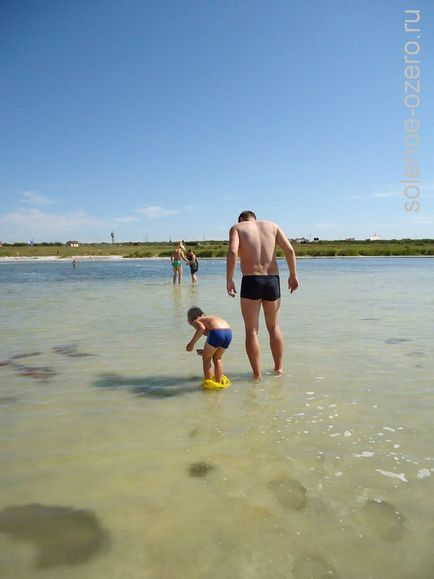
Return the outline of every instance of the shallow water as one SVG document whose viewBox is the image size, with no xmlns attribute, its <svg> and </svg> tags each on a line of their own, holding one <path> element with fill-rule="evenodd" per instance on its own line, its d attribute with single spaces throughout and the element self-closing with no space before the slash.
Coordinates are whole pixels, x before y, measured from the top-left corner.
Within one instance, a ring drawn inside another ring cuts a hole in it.
<svg viewBox="0 0 434 579">
<path fill-rule="evenodd" d="M 199 284 L 172 287 L 169 261 L 82 262 L 74 272 L 70 263 L 0 263 L 1 328 L 0 377 L 1 458 L 0 491 L 0 566 L 2 579 L 69 578 L 194 579 L 299 579 L 333 577 L 344 579 L 428 579 L 433 577 L 434 386 L 433 259 L 354 259 L 299 260 L 301 290 L 282 299 L 281 324 L 286 341 L 285 374 L 274 378 L 263 323 L 260 331 L 266 380 L 254 385 L 245 353 L 239 303 L 225 295 L 224 261 L 200 261 Z M 230 320 L 235 338 L 224 358 L 225 370 L 233 386 L 222 392 L 201 391 L 201 360 L 184 349 L 193 332 L 184 319 L 191 304 Z"/>
</svg>

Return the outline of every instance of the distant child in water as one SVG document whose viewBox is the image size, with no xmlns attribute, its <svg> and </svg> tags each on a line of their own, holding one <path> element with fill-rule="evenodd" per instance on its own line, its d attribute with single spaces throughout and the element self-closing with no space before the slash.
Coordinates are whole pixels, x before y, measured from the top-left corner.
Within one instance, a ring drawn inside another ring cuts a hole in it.
<svg viewBox="0 0 434 579">
<path fill-rule="evenodd" d="M 192 283 L 196 283 L 197 281 L 197 272 L 199 267 L 197 258 L 193 251 L 190 248 L 187 252 L 186 256 L 188 260 L 190 268 Z"/>
<path fill-rule="evenodd" d="M 212 380 L 212 362 L 214 365 L 215 382 L 221 383 L 223 374 L 222 356 L 231 343 L 232 337 L 232 332 L 228 322 L 219 317 L 205 315 L 201 308 L 197 307 L 191 307 L 187 313 L 188 323 L 194 327 L 196 331 L 193 337 L 186 347 L 187 351 L 192 352 L 197 341 L 204 335 L 208 337 L 203 350 L 198 348 L 197 353 L 202 356 L 204 377 L 205 380 Z"/>
</svg>

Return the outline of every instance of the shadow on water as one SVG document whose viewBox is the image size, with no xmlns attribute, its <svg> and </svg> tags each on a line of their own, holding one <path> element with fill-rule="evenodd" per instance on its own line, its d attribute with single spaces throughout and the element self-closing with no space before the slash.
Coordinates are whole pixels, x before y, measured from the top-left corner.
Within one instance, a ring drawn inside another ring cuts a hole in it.
<svg viewBox="0 0 434 579">
<path fill-rule="evenodd" d="M 202 376 L 178 377 L 172 376 L 158 375 L 138 376 L 136 377 L 124 376 L 114 373 L 106 373 L 101 375 L 94 383 L 95 387 L 110 389 L 127 389 L 134 395 L 152 398 L 170 398 L 196 392 L 215 393 L 216 391 L 205 390 L 202 386 Z M 247 375 L 241 374 L 239 375 L 231 375 L 232 379 L 236 380 L 237 378 L 245 380 Z"/>
<path fill-rule="evenodd" d="M 193 376 L 186 378 L 179 378 L 174 376 L 154 375 L 140 377 L 133 377 L 123 376 L 113 373 L 107 373 L 101 375 L 93 384 L 100 388 L 114 389 L 123 388 L 130 390 L 134 395 L 155 398 L 169 398 L 183 395 L 194 392 L 202 391 L 201 380 L 200 376 Z"/>
</svg>

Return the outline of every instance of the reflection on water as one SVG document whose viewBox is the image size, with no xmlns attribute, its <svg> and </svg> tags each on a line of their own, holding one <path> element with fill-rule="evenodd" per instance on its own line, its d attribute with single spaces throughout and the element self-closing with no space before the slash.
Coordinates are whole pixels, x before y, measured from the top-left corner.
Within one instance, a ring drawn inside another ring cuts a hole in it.
<svg viewBox="0 0 434 579">
<path fill-rule="evenodd" d="M 0 396 L 1 439 L 0 512 L 0 566 L 4 579 L 79 578 L 211 579 L 320 578 L 428 579 L 432 578 L 433 432 L 432 294 L 434 262 L 430 260 L 356 259 L 352 260 L 306 260 L 300 262 L 301 291 L 283 297 L 281 320 L 286 342 L 285 375 L 274 377 L 263 324 L 260 332 L 266 380 L 253 384 L 244 350 L 244 336 L 238 301 L 226 297 L 223 261 L 202 262 L 198 285 L 173 286 L 168 261 L 93 263 L 82 262 L 74 272 L 68 264 L 0 264 L 1 315 Z M 201 390 L 201 359 L 184 349 L 192 334 L 185 315 L 192 304 L 230 320 L 235 337 L 225 357 L 225 372 L 233 383 L 229 390 L 210 392 Z M 413 279 L 411 296 L 402 285 L 403 277 Z"/>
</svg>

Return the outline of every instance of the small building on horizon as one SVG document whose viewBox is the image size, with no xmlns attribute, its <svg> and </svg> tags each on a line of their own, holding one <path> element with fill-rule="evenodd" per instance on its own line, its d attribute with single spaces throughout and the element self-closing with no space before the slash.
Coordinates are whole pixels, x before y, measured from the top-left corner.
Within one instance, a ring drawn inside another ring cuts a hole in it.
<svg viewBox="0 0 434 579">
<path fill-rule="evenodd" d="M 381 240 L 381 238 L 379 234 L 377 233 L 372 234 L 369 238 L 369 241 L 376 241 Z"/>
<path fill-rule="evenodd" d="M 65 245 L 69 247 L 79 247 L 79 242 L 75 240 L 68 240 Z"/>
</svg>

